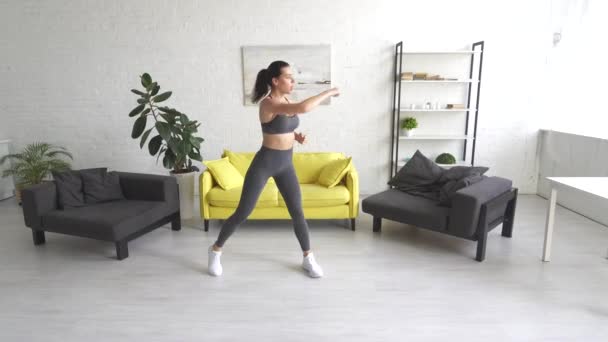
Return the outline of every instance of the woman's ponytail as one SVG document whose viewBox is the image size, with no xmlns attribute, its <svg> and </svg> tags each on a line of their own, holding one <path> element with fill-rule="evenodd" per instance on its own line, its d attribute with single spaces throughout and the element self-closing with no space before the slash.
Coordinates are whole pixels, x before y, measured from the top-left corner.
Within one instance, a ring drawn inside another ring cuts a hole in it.
<svg viewBox="0 0 608 342">
<path fill-rule="evenodd" d="M 252 97 L 252 102 L 257 103 L 261 99 L 267 94 L 269 90 L 270 82 L 268 78 L 268 69 L 261 69 L 258 73 L 256 79 Z"/>
</svg>

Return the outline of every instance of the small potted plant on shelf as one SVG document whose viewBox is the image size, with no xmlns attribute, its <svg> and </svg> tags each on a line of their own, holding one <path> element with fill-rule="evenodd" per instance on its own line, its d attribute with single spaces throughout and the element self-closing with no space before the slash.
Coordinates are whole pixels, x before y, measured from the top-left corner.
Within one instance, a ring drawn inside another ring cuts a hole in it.
<svg viewBox="0 0 608 342">
<path fill-rule="evenodd" d="M 133 93 L 139 96 L 137 100 L 138 105 L 129 113 L 130 117 L 138 116 L 133 125 L 132 134 L 132 139 L 140 139 L 140 149 L 146 144 L 147 138 L 151 136 L 147 146 L 149 154 L 157 157 L 157 161 L 163 155 L 162 161 L 165 168 L 170 170 L 170 175 L 176 177 L 179 185 L 180 201 L 180 216 L 184 219 L 190 219 L 193 215 L 195 174 L 200 169 L 192 164 L 192 160 L 200 161 L 204 160 L 200 154 L 200 146 L 204 139 L 195 135 L 200 124 L 195 120 L 190 120 L 188 116 L 173 108 L 158 105 L 159 103 L 168 100 L 172 94 L 171 90 L 159 94 L 160 87 L 156 81 L 155 83 L 147 72 L 140 76 L 143 91 L 132 89 Z M 152 121 L 152 127 L 146 130 L 147 121 Z"/>
<path fill-rule="evenodd" d="M 418 124 L 416 118 L 412 117 L 407 117 L 402 121 L 401 126 L 401 128 L 403 132 L 403 136 L 404 135 L 408 137 L 413 135 L 414 131 L 418 126 Z"/>
<path fill-rule="evenodd" d="M 0 160 L 0 165 L 4 164 L 7 160 L 11 160 L 11 166 L 2 172 L 2 177 L 15 176 L 15 196 L 19 204 L 21 204 L 21 190 L 26 187 L 41 183 L 54 171 L 63 171 L 71 169 L 70 163 L 57 157 L 62 155 L 73 159 L 72 155 L 64 147 L 42 142 L 35 142 L 26 146 L 22 152 L 3 156 Z"/>
</svg>

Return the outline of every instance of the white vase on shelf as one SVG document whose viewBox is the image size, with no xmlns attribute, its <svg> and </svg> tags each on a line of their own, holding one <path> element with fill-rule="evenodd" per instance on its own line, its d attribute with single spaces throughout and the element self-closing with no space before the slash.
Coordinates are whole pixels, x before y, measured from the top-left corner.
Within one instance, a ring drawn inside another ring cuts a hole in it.
<svg viewBox="0 0 608 342">
<path fill-rule="evenodd" d="M 407 137 L 409 137 L 413 136 L 415 129 L 402 129 L 402 134 Z"/>
</svg>

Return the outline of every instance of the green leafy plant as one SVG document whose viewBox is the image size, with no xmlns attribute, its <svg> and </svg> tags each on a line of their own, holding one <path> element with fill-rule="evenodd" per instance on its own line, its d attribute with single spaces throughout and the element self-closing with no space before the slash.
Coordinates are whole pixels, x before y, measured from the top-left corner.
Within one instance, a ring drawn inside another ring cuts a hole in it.
<svg viewBox="0 0 608 342">
<path fill-rule="evenodd" d="M 409 130 L 414 129 L 418 127 L 418 124 L 416 118 L 412 117 L 407 117 L 402 121 L 401 126 L 402 129 L 407 129 Z"/>
<path fill-rule="evenodd" d="M 134 123 L 131 136 L 135 139 L 140 139 L 140 149 L 145 145 L 148 137 L 153 134 L 147 145 L 150 155 L 157 156 L 157 161 L 163 155 L 163 166 L 175 173 L 185 173 L 200 170 L 192 164 L 192 160 L 202 161 L 203 159 L 200 153 L 200 145 L 205 139 L 195 136 L 200 125 L 196 120 L 190 120 L 187 115 L 175 109 L 164 106 L 160 107 L 158 104 L 167 100 L 172 94 L 171 90 L 159 94 L 160 88 L 157 82 L 153 82 L 152 78 L 147 72 L 140 76 L 144 90 L 131 89 L 133 93 L 140 96 L 137 100 L 138 105 L 129 113 L 129 117 L 137 117 Z M 146 130 L 149 117 L 153 123 L 152 127 Z"/>
<path fill-rule="evenodd" d="M 456 163 L 456 159 L 455 158 L 452 154 L 448 153 L 443 153 L 439 155 L 438 155 L 435 161 L 436 163 L 441 164 L 454 164 Z"/>
<path fill-rule="evenodd" d="M 2 177 L 14 176 L 17 184 L 17 188 L 22 188 L 27 186 L 41 183 L 52 171 L 62 171 L 71 169 L 70 163 L 59 158 L 59 156 L 66 156 L 73 160 L 72 155 L 64 147 L 42 142 L 36 142 L 26 146 L 21 153 L 9 154 L 0 158 L 0 165 L 4 164 L 8 159 L 12 160 L 11 166 L 3 171 Z"/>
</svg>

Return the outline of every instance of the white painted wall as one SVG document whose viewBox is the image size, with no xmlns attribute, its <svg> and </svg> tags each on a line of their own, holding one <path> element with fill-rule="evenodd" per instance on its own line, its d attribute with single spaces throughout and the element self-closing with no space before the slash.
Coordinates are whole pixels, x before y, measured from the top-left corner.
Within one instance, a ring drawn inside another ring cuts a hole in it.
<svg viewBox="0 0 608 342">
<path fill-rule="evenodd" d="M 585 136 L 548 130 L 541 130 L 539 144 L 539 171 L 538 194 L 545 198 L 549 198 L 551 189 L 546 177 L 608 177 L 608 139 Z M 582 215 L 608 226 L 608 214 L 606 210 L 608 206 L 608 200 L 599 198 L 581 191 L 564 187 L 558 190 L 557 203 Z"/>
<path fill-rule="evenodd" d="M 608 12 L 608 2 L 600 0 L 550 0 L 550 27 L 553 32 L 561 34 L 561 40 L 548 49 L 547 60 L 547 85 L 542 88 L 546 90 L 547 104 L 542 128 L 608 139 L 608 113 L 605 102 L 605 81 L 608 77 L 608 68 L 605 63 L 608 59 L 608 50 L 598 39 L 608 33 L 608 23 L 605 19 Z"/>
<path fill-rule="evenodd" d="M 309 144 L 295 147 L 296 151 L 340 151 L 352 156 L 360 175 L 361 194 L 367 194 L 386 189 L 390 148 L 391 85 L 394 44 L 402 39 L 410 49 L 460 49 L 477 40 L 486 41 L 476 164 L 490 166 L 489 174 L 511 178 L 522 193 L 536 193 L 535 151 L 542 108 L 535 78 L 543 70 L 552 37 L 549 32 L 549 1 L 386 1 L 305 1 L 141 1 L 43 1 L 0 1 L 0 48 L 0 113 L 4 130 L 18 148 L 36 139 L 67 146 L 75 155 L 74 168 L 104 166 L 119 170 L 158 173 L 167 172 L 129 136 L 133 120 L 126 115 L 134 105 L 135 96 L 128 91 L 138 86 L 140 73 L 149 72 L 165 88 L 175 93 L 168 103 L 202 122 L 201 134 L 206 140 L 201 151 L 205 159 L 218 159 L 224 147 L 239 151 L 256 151 L 262 143 L 256 108 L 242 106 L 241 46 L 257 44 L 306 44 L 329 43 L 333 49 L 333 81 L 343 92 L 332 104 L 301 117 L 301 130 L 308 134 Z"/>
</svg>

